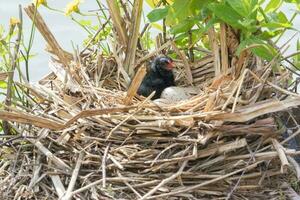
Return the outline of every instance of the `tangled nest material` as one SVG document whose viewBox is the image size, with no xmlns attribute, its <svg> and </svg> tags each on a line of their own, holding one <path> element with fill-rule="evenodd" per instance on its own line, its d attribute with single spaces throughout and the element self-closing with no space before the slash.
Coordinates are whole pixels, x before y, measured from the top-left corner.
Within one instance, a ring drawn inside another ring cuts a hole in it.
<svg viewBox="0 0 300 200">
<path fill-rule="evenodd" d="M 290 192 L 294 190 L 285 183 L 291 176 L 289 172 L 294 169 L 299 172 L 298 163 L 292 158 L 300 152 L 286 146 L 287 142 L 297 135 L 299 131 L 294 132 L 289 138 L 282 138 L 282 134 L 285 130 L 278 122 L 278 112 L 300 105 L 300 96 L 286 89 L 290 75 L 289 71 L 281 69 L 275 73 L 271 68 L 281 62 L 276 58 L 270 62 L 263 61 L 250 54 L 245 54 L 243 58 L 238 60 L 235 69 L 231 69 L 231 75 L 221 75 L 214 79 L 215 68 L 213 53 L 188 65 L 193 83 L 203 91 L 191 98 L 180 102 L 154 103 L 148 98 L 138 97 L 127 92 L 125 78 L 120 76 L 121 72 L 117 54 L 106 57 L 89 52 L 77 57 L 58 50 L 52 46 L 53 53 L 59 59 L 50 61 L 50 67 L 53 72 L 36 84 L 22 83 L 17 86 L 29 91 L 26 97 L 31 105 L 27 108 L 20 108 L 1 111 L 1 119 L 11 121 L 10 125 L 18 134 L 17 138 L 3 140 L 10 146 L 1 146 L 0 181 L 0 195 L 6 199 L 190 199 L 261 199 L 267 197 L 276 198 L 284 192 Z M 186 59 L 177 59 L 177 83 L 187 86 Z M 72 69 L 65 83 L 66 71 L 63 67 L 61 57 L 75 57 L 71 63 Z M 160 51 L 154 51 L 139 59 L 140 64 Z M 168 42 L 159 49 L 176 48 L 172 42 Z M 38 14 L 37 21 L 42 20 Z"/>
</svg>

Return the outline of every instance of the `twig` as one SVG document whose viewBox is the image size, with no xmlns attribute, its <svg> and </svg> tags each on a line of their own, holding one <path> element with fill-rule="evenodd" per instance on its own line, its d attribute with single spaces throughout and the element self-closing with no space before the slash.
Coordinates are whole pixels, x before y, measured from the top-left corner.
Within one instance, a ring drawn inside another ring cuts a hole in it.
<svg viewBox="0 0 300 200">
<path fill-rule="evenodd" d="M 62 200 L 68 200 L 72 198 L 72 192 L 74 188 L 79 172 L 82 162 L 84 154 L 83 152 L 80 152 L 78 157 L 77 162 L 72 174 L 71 179 L 68 186 L 67 190 L 65 194 L 62 198 Z"/>
<path fill-rule="evenodd" d="M 287 169 L 290 165 L 289 163 L 283 147 L 282 146 L 276 139 L 272 139 L 272 143 L 277 152 L 281 162 L 281 173 L 285 173 Z"/>
<path fill-rule="evenodd" d="M 124 68 L 131 78 L 132 77 L 134 73 L 134 68 L 136 53 L 137 44 L 139 36 L 139 31 L 141 19 L 142 10 L 143 6 L 143 0 L 135 0 L 131 15 L 133 20 L 132 29 L 130 30 L 131 36 L 127 45 L 126 56 L 124 63 Z"/>
<path fill-rule="evenodd" d="M 288 160 L 292 165 L 296 173 L 297 180 L 300 181 L 300 167 L 297 161 L 292 157 L 288 155 L 287 158 Z"/>
<path fill-rule="evenodd" d="M 139 199 L 141 200 L 150 199 L 152 194 L 153 194 L 163 186 L 171 181 L 175 179 L 182 174 L 183 171 L 188 161 L 186 159 L 182 164 L 179 170 L 174 174 L 167 178 L 163 180 L 155 187 L 147 193 L 141 198 Z M 159 194 L 158 196 L 160 196 Z"/>
<path fill-rule="evenodd" d="M 127 182 L 129 181 L 123 180 L 124 183 L 136 194 L 138 198 L 142 198 L 142 196 L 132 187 L 134 186 L 132 186 Z M 120 172 L 118 170 L 117 172 L 118 176 L 123 179 L 124 178 Z"/>
<path fill-rule="evenodd" d="M 176 44 L 172 41 L 171 44 L 173 48 L 178 55 L 182 60 L 184 63 L 185 73 L 188 81 L 190 85 L 193 85 L 193 78 L 190 65 L 187 59 L 183 53 L 177 48 Z"/>
<path fill-rule="evenodd" d="M 106 147 L 104 153 L 104 154 L 102 158 L 102 180 L 103 178 L 102 187 L 105 188 L 106 188 L 106 162 L 108 153 L 111 143 L 109 143 Z"/>
<path fill-rule="evenodd" d="M 50 177 L 54 186 L 55 189 L 60 200 L 60 198 L 62 198 L 65 193 L 66 192 L 63 184 L 59 176 L 57 175 L 50 175 Z"/>
<path fill-rule="evenodd" d="M 256 167 L 256 166 L 265 161 L 259 161 L 243 168 L 232 172 L 225 175 L 220 176 L 216 178 L 209 180 L 199 184 L 188 187 L 182 188 L 184 189 L 179 189 L 175 191 L 171 191 L 171 192 L 158 195 L 149 197 L 146 199 L 158 199 L 164 197 L 165 197 L 182 193 L 190 192 L 194 190 L 198 189 L 202 187 L 213 183 L 227 178 L 231 176 L 241 172 L 245 170 L 249 170 Z"/>
</svg>

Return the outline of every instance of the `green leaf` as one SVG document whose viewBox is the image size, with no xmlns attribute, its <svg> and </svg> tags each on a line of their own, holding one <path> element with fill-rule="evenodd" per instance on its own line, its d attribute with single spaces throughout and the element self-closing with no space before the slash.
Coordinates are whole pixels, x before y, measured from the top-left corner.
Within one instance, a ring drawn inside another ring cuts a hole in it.
<svg viewBox="0 0 300 200">
<path fill-rule="evenodd" d="M 84 26 L 90 26 L 92 24 L 91 20 L 80 20 L 79 23 Z"/>
<path fill-rule="evenodd" d="M 245 20 L 238 22 L 244 27 L 246 27 L 243 29 L 247 29 L 247 31 L 251 32 L 255 32 L 257 31 L 256 20 L 252 19 L 245 19 Z"/>
<path fill-rule="evenodd" d="M 157 6 L 160 1 L 161 0 L 146 0 L 146 2 L 152 9 L 156 7 L 154 6 Z M 165 1 L 169 4 L 172 4 L 173 2 L 173 0 L 167 0 Z"/>
<path fill-rule="evenodd" d="M 264 11 L 267 13 L 269 12 L 273 12 L 277 10 L 281 5 L 283 2 L 282 0 L 270 0 L 270 1 L 266 7 Z"/>
<path fill-rule="evenodd" d="M 289 23 L 289 21 L 284 13 L 280 11 L 277 16 L 278 16 L 278 21 L 281 23 Z"/>
<path fill-rule="evenodd" d="M 155 8 L 155 5 L 153 1 L 151 0 L 146 0 L 146 2 L 151 8 Z"/>
<path fill-rule="evenodd" d="M 0 40 L 3 36 L 5 31 L 3 25 L 0 24 Z"/>
<path fill-rule="evenodd" d="M 160 20 L 164 18 L 168 15 L 168 12 L 169 8 L 167 7 L 163 8 L 158 8 L 151 11 L 147 16 L 150 22 L 155 22 Z"/>
<path fill-rule="evenodd" d="M 4 81 L 0 81 L 0 89 L 7 89 L 7 83 Z"/>
<path fill-rule="evenodd" d="M 251 49 L 250 49 L 252 53 L 260 57 L 269 61 L 273 59 L 277 54 L 277 51 L 270 45 L 266 43 L 262 40 L 256 37 L 252 36 L 251 37 L 246 39 L 241 42 L 237 50 L 237 54 L 240 54 L 243 49 L 251 47 Z"/>
<path fill-rule="evenodd" d="M 272 28 L 270 29 L 285 28 L 290 28 L 292 27 L 291 24 L 285 23 L 286 24 L 282 23 L 274 22 L 270 22 L 268 23 L 261 23 L 261 27 Z"/>
<path fill-rule="evenodd" d="M 212 3 L 208 5 L 208 8 L 219 18 L 228 24 L 234 27 L 235 28 L 241 29 L 245 29 L 245 27 L 240 24 L 239 21 L 240 21 L 244 18 L 230 6 L 227 4 L 223 2 L 224 3 Z"/>
<path fill-rule="evenodd" d="M 151 25 L 154 29 L 155 28 L 160 31 L 163 31 L 163 28 L 160 24 L 156 23 L 151 23 Z"/>
<path fill-rule="evenodd" d="M 214 17 L 207 22 L 206 26 L 201 26 L 201 24 L 198 24 L 199 28 L 197 29 L 191 30 L 192 35 L 192 39 L 194 43 L 198 42 L 203 36 L 203 33 L 207 32 L 209 28 L 210 28 L 216 23 L 216 19 Z M 188 42 L 188 32 L 184 32 L 175 37 L 175 43 L 181 46 L 185 46 Z"/>
<path fill-rule="evenodd" d="M 191 13 L 193 13 L 193 15 L 198 15 L 205 7 L 207 5 L 212 2 L 214 1 L 212 0 L 190 0 L 189 8 Z"/>
<path fill-rule="evenodd" d="M 266 29 L 268 30 L 264 30 L 259 36 L 259 38 L 263 39 L 261 40 L 266 40 L 271 39 L 277 36 L 282 33 L 282 30 L 277 30 L 273 31 Z"/>
<path fill-rule="evenodd" d="M 197 21 L 193 19 L 187 19 L 185 20 L 184 20 L 180 23 L 172 27 L 170 31 L 172 34 L 176 34 L 188 31 L 194 26 Z"/>
<path fill-rule="evenodd" d="M 192 15 L 190 8 L 191 1 L 189 1 L 175 0 L 174 2 L 169 8 L 168 14 L 166 18 L 166 24 L 169 25 L 174 25 L 180 23 L 180 21 L 181 21 Z"/>
<path fill-rule="evenodd" d="M 238 13 L 242 16 L 246 17 L 250 16 L 253 11 L 257 8 L 258 1 L 256 0 L 226 0 L 227 3 Z"/>
<path fill-rule="evenodd" d="M 265 15 L 265 22 L 262 22 L 261 25 L 263 27 L 270 28 L 270 29 L 287 28 L 291 28 L 292 26 L 292 25 L 287 18 L 283 12 L 275 13 L 277 12 L 273 12 L 271 13 L 267 13 L 269 14 Z"/>
</svg>

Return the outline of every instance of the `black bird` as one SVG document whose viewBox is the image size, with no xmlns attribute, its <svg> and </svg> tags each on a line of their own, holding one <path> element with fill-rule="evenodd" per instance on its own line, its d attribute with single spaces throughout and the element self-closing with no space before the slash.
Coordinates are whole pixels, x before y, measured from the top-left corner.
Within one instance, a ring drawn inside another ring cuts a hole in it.
<svg viewBox="0 0 300 200">
<path fill-rule="evenodd" d="M 173 61 L 172 59 L 166 56 L 160 56 L 155 58 L 153 62 L 151 64 L 150 68 L 144 78 L 137 92 L 140 95 L 142 95 L 146 97 L 150 95 L 153 91 L 156 91 L 155 95 L 152 98 L 152 100 L 160 97 L 163 90 L 168 87 L 173 86 L 175 86 L 174 77 L 172 70 L 174 66 Z"/>
</svg>

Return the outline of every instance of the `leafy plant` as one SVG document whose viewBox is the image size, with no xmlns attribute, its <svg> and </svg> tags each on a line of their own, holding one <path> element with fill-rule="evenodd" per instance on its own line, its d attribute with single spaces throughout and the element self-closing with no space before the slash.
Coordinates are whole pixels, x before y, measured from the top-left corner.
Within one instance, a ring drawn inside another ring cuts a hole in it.
<svg viewBox="0 0 300 200">
<path fill-rule="evenodd" d="M 166 19 L 166 24 L 169 28 L 169 33 L 174 35 L 177 43 L 180 45 L 187 45 L 189 33 L 192 33 L 193 43 L 199 42 L 209 27 L 214 26 L 217 28 L 220 22 L 224 22 L 240 32 L 240 45 L 238 49 L 237 54 L 241 52 L 245 48 L 252 47 L 251 50 L 254 54 L 268 60 L 272 59 L 277 53 L 273 46 L 269 44 L 269 39 L 273 39 L 280 35 L 287 29 L 293 29 L 292 20 L 288 20 L 285 14 L 279 9 L 283 3 L 292 3 L 299 8 L 300 0 L 271 0 L 267 1 L 261 0 L 215 0 L 199 1 L 195 0 L 187 1 L 175 0 L 166 5 L 156 8 L 149 13 L 148 16 L 150 22 L 156 22 L 163 19 Z"/>
</svg>

